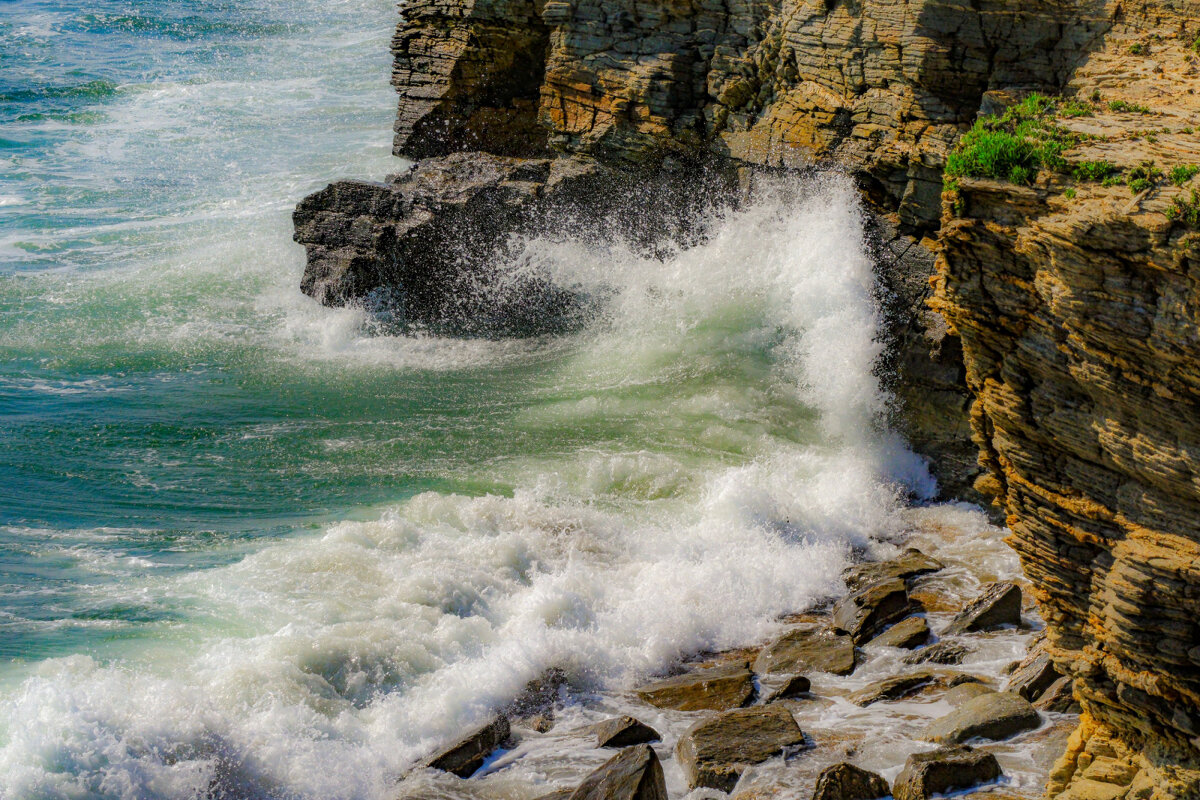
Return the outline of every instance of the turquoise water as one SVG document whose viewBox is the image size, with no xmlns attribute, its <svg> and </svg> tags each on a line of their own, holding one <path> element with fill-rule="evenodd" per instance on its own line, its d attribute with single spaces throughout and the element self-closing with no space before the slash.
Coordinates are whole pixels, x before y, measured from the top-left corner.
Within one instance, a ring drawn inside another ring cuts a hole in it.
<svg viewBox="0 0 1200 800">
<path fill-rule="evenodd" d="M 506 701 L 547 666 L 564 667 L 579 687 L 620 687 L 694 650 L 747 643 L 770 632 L 774 618 L 829 595 L 851 549 L 899 529 L 903 496 L 931 488 L 921 465 L 877 423 L 886 402 L 873 375 L 878 317 L 855 191 L 837 175 L 780 187 L 714 225 L 711 241 L 663 264 L 624 250 L 531 239 L 518 265 L 614 299 L 592 329 L 565 338 L 494 342 L 383 335 L 361 311 L 323 309 L 297 291 L 303 254 L 290 240 L 290 209 L 301 196 L 340 176 L 381 176 L 401 166 L 389 153 L 393 106 L 387 49 L 395 12 L 392 2 L 9 2 L 0 4 L 0 682 L 0 797 L 386 797 L 396 777 L 437 742 Z"/>
</svg>

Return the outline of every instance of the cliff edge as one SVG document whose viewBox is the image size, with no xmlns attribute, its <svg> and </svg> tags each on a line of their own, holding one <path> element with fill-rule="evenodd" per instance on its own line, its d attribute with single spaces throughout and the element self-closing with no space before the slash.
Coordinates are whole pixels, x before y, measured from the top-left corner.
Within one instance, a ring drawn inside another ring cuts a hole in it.
<svg viewBox="0 0 1200 800">
<path fill-rule="evenodd" d="M 996 497 L 1038 596 L 1057 667 L 1073 677 L 1085 717 L 1048 790 L 1069 800 L 1200 797 L 1200 425 L 1200 272 L 1200 195 L 1190 193 L 1200 162 L 1197 56 L 1200 4 L 1189 2 L 1049 2 L 905 0 L 427 0 L 407 4 L 393 43 L 393 81 L 400 95 L 394 152 L 419 164 L 380 183 L 343 181 L 306 199 L 296 211 L 296 238 L 308 251 L 303 290 L 328 304 L 355 302 L 388 309 L 407 324 L 484 335 L 546 332 L 586 319 L 588 302 L 531 279 L 498 293 L 479 277 L 512 234 L 568 224 L 576 236 L 622 236 L 651 248 L 664 230 L 680 241 L 701 233 L 706 208 L 737 202 L 755 172 L 838 164 L 855 175 L 871 207 L 880 275 L 887 292 L 900 425 L 954 497 Z M 1053 151 L 995 174 L 995 152 L 968 150 L 1001 125 L 963 139 L 982 114 L 1048 132 Z M 1027 119 L 1001 116 L 1036 91 L 1054 97 Z M 943 174 L 956 157 L 961 168 L 947 184 Z"/>
</svg>

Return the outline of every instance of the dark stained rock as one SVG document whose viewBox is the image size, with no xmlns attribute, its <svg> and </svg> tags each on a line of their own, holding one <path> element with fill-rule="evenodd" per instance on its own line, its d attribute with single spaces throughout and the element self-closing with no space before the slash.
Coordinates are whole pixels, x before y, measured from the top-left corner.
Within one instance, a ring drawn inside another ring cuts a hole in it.
<svg viewBox="0 0 1200 800">
<path fill-rule="evenodd" d="M 956 789 L 964 789 L 996 780 L 1003 774 L 995 755 L 966 746 L 953 746 L 911 755 L 894 784 L 892 790 L 894 800 L 926 800 L 936 794 L 943 794 Z"/>
<path fill-rule="evenodd" d="M 649 683 L 634 690 L 644 702 L 656 707 L 686 711 L 707 710 L 726 710 L 743 706 L 753 699 L 755 693 L 753 675 L 744 661 L 732 664 L 699 670 Z"/>
<path fill-rule="evenodd" d="M 843 574 L 843 579 L 850 589 L 856 590 L 872 583 L 896 579 L 905 580 L 942 570 L 944 566 L 941 562 L 914 548 L 909 548 L 900 557 L 886 561 L 862 563 L 849 568 Z"/>
<path fill-rule="evenodd" d="M 971 651 L 965 646 L 952 641 L 941 641 L 923 648 L 905 657 L 902 662 L 909 665 L 932 663 L 946 665 L 959 665 Z"/>
<path fill-rule="evenodd" d="M 569 800 L 668 800 L 662 767 L 653 749 L 647 743 L 626 748 L 588 776 L 578 788 L 570 795 Z"/>
<path fill-rule="evenodd" d="M 789 676 L 782 684 L 770 689 L 765 688 L 765 694 L 762 701 L 764 705 L 782 699 L 790 699 L 800 696 L 809 692 L 811 688 L 811 682 L 807 677 L 800 675 Z"/>
<path fill-rule="evenodd" d="M 538 677 L 528 682 L 521 694 L 504 709 L 504 715 L 517 724 L 522 724 L 540 732 L 547 732 L 554 725 L 554 710 L 557 703 L 564 698 L 568 683 L 567 673 L 558 668 L 550 668 Z"/>
<path fill-rule="evenodd" d="M 908 596 L 904 581 L 897 579 L 866 585 L 838 601 L 833 608 L 833 620 L 836 627 L 850 635 L 855 644 L 862 644 L 882 631 L 887 625 L 904 617 L 914 610 Z"/>
<path fill-rule="evenodd" d="M 994 689 L 978 682 L 967 682 L 955 686 L 949 689 L 943 697 L 945 701 L 956 707 L 960 706 L 980 696 L 995 693 Z"/>
<path fill-rule="evenodd" d="M 787 748 L 803 744 L 805 736 L 790 713 L 781 705 L 774 705 L 728 711 L 695 724 L 682 736 L 676 748 L 676 754 L 691 788 L 707 787 L 729 792 L 746 768 L 781 754 Z"/>
<path fill-rule="evenodd" d="M 994 583 L 988 585 L 980 596 L 966 605 L 952 620 L 942 635 L 947 635 L 990 630 L 1006 625 L 1020 625 L 1020 617 L 1022 597 L 1020 588 L 1014 583 Z"/>
<path fill-rule="evenodd" d="M 827 768 L 818 777 L 812 800 L 874 800 L 889 795 L 890 791 L 887 781 L 881 776 L 848 763 L 843 762 Z"/>
<path fill-rule="evenodd" d="M 841 634 L 821 625 L 811 623 L 798 626 L 786 632 L 764 648 L 754 663 L 754 671 L 760 675 L 779 673 L 826 672 L 838 675 L 847 675 L 855 669 L 855 645 L 849 635 Z"/>
<path fill-rule="evenodd" d="M 574 788 L 570 788 L 566 789 L 561 789 L 542 795 L 534 800 L 568 800 L 575 790 Z"/>
<path fill-rule="evenodd" d="M 1000 740 L 1039 726 L 1041 721 L 1037 712 L 1030 703 L 1017 695 L 1005 692 L 993 692 L 978 696 L 965 702 L 949 714 L 935 720 L 929 725 L 921 736 L 925 740 L 945 744 L 958 744 L 974 738 Z"/>
<path fill-rule="evenodd" d="M 864 707 L 879 701 L 900 699 L 913 693 L 937 680 L 938 676 L 931 672 L 925 670 L 894 677 L 873 683 L 850 695 L 848 699 L 857 705 Z"/>
<path fill-rule="evenodd" d="M 911 616 L 900 621 L 869 641 L 867 645 L 874 645 L 894 647 L 905 649 L 913 649 L 925 644 L 930 636 L 930 629 L 925 618 L 918 616 Z"/>
<path fill-rule="evenodd" d="M 1078 711 L 1079 706 L 1074 697 L 1074 682 L 1069 678 L 1064 676 L 1059 678 L 1045 690 L 1035 702 L 1034 707 L 1041 711 L 1056 712 L 1064 713 Z"/>
<path fill-rule="evenodd" d="M 595 725 L 592 729 L 595 734 L 598 747 L 624 747 L 656 741 L 662 739 L 658 732 L 636 719 L 626 715 L 603 721 Z"/>
<path fill-rule="evenodd" d="M 1039 649 L 1032 652 L 1012 673 L 1004 690 L 1016 693 L 1030 702 L 1037 700 L 1053 683 L 1061 677 L 1047 653 Z"/>
<path fill-rule="evenodd" d="M 481 767 L 487 757 L 507 739 L 510 733 L 510 727 L 507 718 L 503 716 L 497 716 L 492 721 L 471 733 L 452 746 L 426 760 L 424 766 L 452 773 L 463 778 L 468 777 Z"/>
</svg>

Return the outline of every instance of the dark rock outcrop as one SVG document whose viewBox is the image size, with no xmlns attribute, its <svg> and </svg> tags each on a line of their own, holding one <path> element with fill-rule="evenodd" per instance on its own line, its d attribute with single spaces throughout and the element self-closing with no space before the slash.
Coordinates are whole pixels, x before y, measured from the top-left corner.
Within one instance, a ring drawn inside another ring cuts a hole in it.
<svg viewBox="0 0 1200 800">
<path fill-rule="evenodd" d="M 570 794 L 569 800 L 668 800 L 662 767 L 653 749 L 647 743 L 626 748 L 588 776 L 579 787 Z"/>
<path fill-rule="evenodd" d="M 960 665 L 971 650 L 964 645 L 951 641 L 941 641 L 921 649 L 902 659 L 905 664 L 913 665 L 925 663 L 933 663 L 945 665 Z"/>
<path fill-rule="evenodd" d="M 855 667 L 856 657 L 854 644 L 850 636 L 833 631 L 819 624 L 808 623 L 792 628 L 767 645 L 761 652 L 754 663 L 754 671 L 761 675 L 779 673 L 811 672 L 815 671 L 843 675 L 851 673 Z"/>
<path fill-rule="evenodd" d="M 993 781 L 1002 775 L 1001 767 L 993 754 L 966 746 L 953 746 L 909 756 L 904 768 L 893 785 L 892 792 L 895 800 L 926 800 L 936 794 L 943 794 L 958 789 L 964 789 Z"/>
<path fill-rule="evenodd" d="M 888 796 L 890 791 L 887 781 L 881 776 L 848 763 L 843 762 L 827 768 L 818 777 L 812 800 L 872 800 Z"/>
<path fill-rule="evenodd" d="M 866 706 L 880 701 L 900 699 L 915 693 L 938 680 L 938 676 L 932 672 L 924 671 L 917 671 L 912 673 L 897 676 L 873 683 L 856 692 L 849 696 L 850 702 L 860 706 Z"/>
<path fill-rule="evenodd" d="M 489 755 L 504 743 L 510 733 L 509 721 L 503 716 L 498 716 L 485 725 L 465 736 L 455 744 L 424 761 L 424 766 L 452 773 L 463 778 L 469 777 L 481 767 Z"/>
<path fill-rule="evenodd" d="M 951 621 L 941 635 L 949 635 L 977 631 L 986 631 L 1006 625 L 1019 625 L 1021 621 L 1021 589 L 1014 583 L 995 583 L 986 587 L 983 593 L 964 607 Z"/>
<path fill-rule="evenodd" d="M 629 716 L 620 716 L 596 724 L 592 729 L 596 739 L 597 746 L 615 748 L 644 744 L 660 740 L 661 736 L 657 731 L 634 718 Z"/>
<path fill-rule="evenodd" d="M 728 711 L 695 724 L 681 737 L 675 752 L 691 787 L 706 787 L 728 792 L 732 789 L 746 768 L 782 754 L 785 749 L 803 744 L 805 736 L 790 713 L 779 704 L 767 706 Z"/>
<path fill-rule="evenodd" d="M 879 562 L 866 562 L 847 569 L 843 574 L 843 578 L 849 588 L 855 591 L 870 584 L 891 580 L 907 580 L 942 570 L 945 566 L 939 561 L 914 548 L 909 548 L 897 558 Z"/>
<path fill-rule="evenodd" d="M 931 634 L 928 624 L 924 617 L 912 616 L 898 622 L 866 643 L 872 645 L 894 647 L 904 649 L 913 649 L 925 644 L 928 640 Z"/>
<path fill-rule="evenodd" d="M 833 622 L 837 628 L 847 633 L 855 644 L 862 644 L 880 633 L 890 624 L 917 610 L 908 597 L 906 586 L 902 580 L 892 579 L 866 585 L 837 601 L 833 608 Z"/>
<path fill-rule="evenodd" d="M 807 677 L 799 675 L 788 676 L 780 683 L 771 688 L 763 687 L 764 693 L 762 700 L 763 704 L 768 704 L 783 699 L 793 699 L 804 695 L 811 690 L 811 682 Z"/>
</svg>

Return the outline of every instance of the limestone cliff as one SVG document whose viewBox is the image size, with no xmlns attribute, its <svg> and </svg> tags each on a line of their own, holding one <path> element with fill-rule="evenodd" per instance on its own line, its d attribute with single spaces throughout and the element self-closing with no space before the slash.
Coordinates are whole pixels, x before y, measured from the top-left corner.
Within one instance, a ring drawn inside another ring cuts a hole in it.
<svg viewBox="0 0 1200 800">
<path fill-rule="evenodd" d="M 694 233 L 708 204 L 736 202 L 751 172 L 838 163 L 856 175 L 873 209 L 877 251 L 892 327 L 891 361 L 904 411 L 897 421 L 920 450 L 930 455 L 951 494 L 972 497 L 972 483 L 998 498 L 1040 602 L 1057 665 L 1074 677 L 1086 719 L 1050 785 L 1051 794 L 1074 799 L 1200 797 L 1200 460 L 1200 275 L 1199 200 L 1168 179 L 1167 168 L 1200 162 L 1196 53 L 1200 4 L 1183 0 L 972 0 L 423 0 L 407 4 L 393 43 L 393 81 L 400 95 L 394 152 L 421 161 L 415 170 L 380 183 L 342 182 L 305 200 L 296 213 L 296 237 L 309 251 L 304 290 L 328 303 L 392 303 L 411 321 L 433 326 L 466 318 L 483 334 L 577 318 L 577 300 L 535 283 L 522 286 L 519 298 L 461 291 L 510 235 L 570 219 L 576 235 L 621 235 L 648 244 L 667 220 L 681 239 Z M 1088 112 L 1062 123 L 1073 132 L 1070 164 L 1106 162 L 1128 175 L 1143 169 L 1135 188 L 1072 178 L 1070 165 L 1020 184 L 963 178 L 955 192 L 942 193 L 946 157 L 981 112 L 993 112 L 1033 90 L 1087 99 Z M 926 307 L 937 256 L 935 314 Z"/>
</svg>

